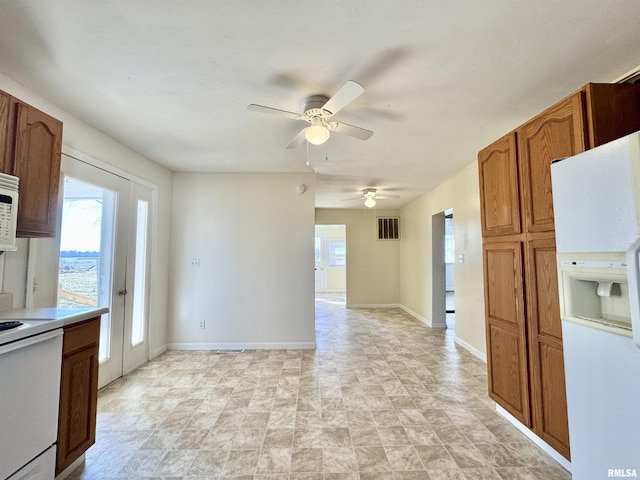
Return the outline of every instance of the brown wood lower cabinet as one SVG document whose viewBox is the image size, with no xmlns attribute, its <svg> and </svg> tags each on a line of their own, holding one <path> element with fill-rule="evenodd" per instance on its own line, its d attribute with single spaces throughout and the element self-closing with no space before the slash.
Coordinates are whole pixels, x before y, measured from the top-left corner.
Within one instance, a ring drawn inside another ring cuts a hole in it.
<svg viewBox="0 0 640 480">
<path fill-rule="evenodd" d="M 58 475 L 85 452 L 95 441 L 98 386 L 99 346 L 100 316 L 90 320 L 64 328 L 62 365 L 57 450 L 56 475 Z"/>
<path fill-rule="evenodd" d="M 534 432 L 565 457 L 569 458 L 569 437 L 565 385 L 561 324 L 558 298 L 558 279 L 557 274 L 555 240 L 553 233 L 549 233 L 527 242 L 526 263 L 529 267 L 526 272 L 526 293 L 528 312 L 528 325 L 532 403 L 533 428 Z"/>
<path fill-rule="evenodd" d="M 485 286 L 485 303 L 487 327 L 487 338 L 489 394 L 491 398 L 501 405 L 524 425 L 531 426 L 528 368 L 523 282 L 523 261 L 522 244 L 519 240 L 510 242 L 488 242 L 483 245 Z"/>
<path fill-rule="evenodd" d="M 530 428 L 541 438 L 566 458 L 570 458 L 561 325 L 558 298 L 558 286 L 554 233 L 540 233 L 528 240 L 521 240 L 522 236 L 501 237 L 486 240 L 483 246 L 484 258 L 485 298 L 487 338 L 488 386 L 490 397 L 523 424 Z"/>
</svg>

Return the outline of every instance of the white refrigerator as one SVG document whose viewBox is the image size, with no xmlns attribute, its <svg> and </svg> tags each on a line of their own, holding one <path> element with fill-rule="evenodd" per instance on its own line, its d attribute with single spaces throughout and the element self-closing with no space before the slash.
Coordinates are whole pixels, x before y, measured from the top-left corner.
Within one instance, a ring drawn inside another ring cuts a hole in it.
<svg viewBox="0 0 640 480">
<path fill-rule="evenodd" d="M 640 131 L 575 156 L 555 161 L 551 169 L 564 354 L 571 455 L 572 476 L 574 480 L 594 480 L 612 478 L 634 478 L 640 476 L 640 291 L 638 287 L 640 238 Z"/>
</svg>

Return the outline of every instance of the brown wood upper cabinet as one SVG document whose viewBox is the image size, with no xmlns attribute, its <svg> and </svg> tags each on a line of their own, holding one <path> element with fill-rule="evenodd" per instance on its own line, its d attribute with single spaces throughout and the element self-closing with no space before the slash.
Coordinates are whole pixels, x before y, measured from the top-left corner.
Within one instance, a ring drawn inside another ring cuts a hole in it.
<svg viewBox="0 0 640 480">
<path fill-rule="evenodd" d="M 614 84 L 588 84 L 580 90 L 547 109 L 504 137 L 478 152 L 483 236 L 498 236 L 510 234 L 554 231 L 550 167 L 551 162 L 556 159 L 577 154 L 640 129 L 640 85 Z M 514 190 L 519 185 L 519 197 Z"/>
<path fill-rule="evenodd" d="M 584 151 L 586 146 L 586 134 L 583 121 L 583 114 L 582 92 L 578 92 L 543 112 L 517 130 L 520 166 L 521 189 L 525 230 L 529 232 L 554 231 L 550 167 L 552 161 L 558 158 L 570 156 Z"/>
<path fill-rule="evenodd" d="M 520 215 L 520 207 L 518 187 L 518 170 L 516 150 L 516 135 L 513 131 L 482 150 L 478 153 L 481 204 L 482 212 L 481 218 L 483 234 L 492 236 L 516 234 L 521 232 Z"/>
<path fill-rule="evenodd" d="M 49 115 L 5 93 L 0 91 L 0 155 L 1 172 L 20 177 L 17 231 L 17 237 L 54 237 L 56 232 L 56 217 L 60 171 L 62 136 L 62 123 Z"/>
</svg>

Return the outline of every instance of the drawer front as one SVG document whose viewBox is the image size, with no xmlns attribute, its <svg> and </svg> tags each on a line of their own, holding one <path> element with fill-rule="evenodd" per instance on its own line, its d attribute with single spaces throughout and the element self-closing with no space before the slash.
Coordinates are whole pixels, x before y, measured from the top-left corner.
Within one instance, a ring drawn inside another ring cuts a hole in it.
<svg viewBox="0 0 640 480">
<path fill-rule="evenodd" d="M 86 348 L 87 345 L 95 344 L 99 341 L 100 325 L 100 317 L 96 317 L 83 323 L 64 328 L 64 340 L 63 353 L 67 354 L 82 348 Z"/>
</svg>

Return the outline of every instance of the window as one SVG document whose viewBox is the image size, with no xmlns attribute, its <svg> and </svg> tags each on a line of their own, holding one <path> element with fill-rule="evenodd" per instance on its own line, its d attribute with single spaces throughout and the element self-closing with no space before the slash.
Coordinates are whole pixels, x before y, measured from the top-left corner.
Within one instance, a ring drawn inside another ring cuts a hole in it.
<svg viewBox="0 0 640 480">
<path fill-rule="evenodd" d="M 329 240 L 329 247 L 330 252 L 329 267 L 342 267 L 346 265 L 346 246 L 344 240 Z"/>
<path fill-rule="evenodd" d="M 453 234 L 446 234 L 445 237 L 445 263 L 454 263 L 455 259 L 454 258 L 454 238 Z"/>
<path fill-rule="evenodd" d="M 316 235 L 315 240 L 315 262 L 321 262 L 322 260 L 322 237 Z"/>
<path fill-rule="evenodd" d="M 452 214 L 445 216 L 445 226 L 444 249 L 445 263 L 455 263 L 454 246 L 454 237 L 453 218 Z"/>
</svg>

